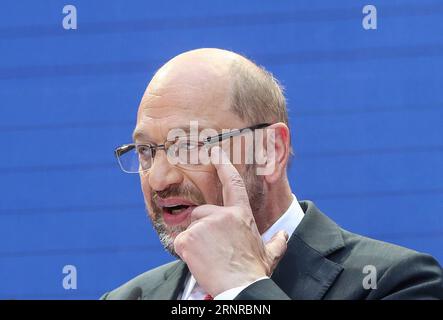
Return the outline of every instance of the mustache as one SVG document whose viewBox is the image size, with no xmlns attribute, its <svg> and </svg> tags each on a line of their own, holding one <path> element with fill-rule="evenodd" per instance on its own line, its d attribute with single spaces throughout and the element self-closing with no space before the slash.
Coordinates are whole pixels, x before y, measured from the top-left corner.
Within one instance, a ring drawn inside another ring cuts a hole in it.
<svg viewBox="0 0 443 320">
<path fill-rule="evenodd" d="M 202 193 L 198 191 L 194 188 L 184 185 L 170 185 L 167 189 L 159 191 L 155 191 L 151 192 L 151 199 L 154 200 L 159 197 L 164 199 L 170 197 L 182 197 L 191 201 L 192 201 L 198 205 L 205 203 Z M 155 205 L 155 201 L 153 201 L 154 207 Z"/>
</svg>

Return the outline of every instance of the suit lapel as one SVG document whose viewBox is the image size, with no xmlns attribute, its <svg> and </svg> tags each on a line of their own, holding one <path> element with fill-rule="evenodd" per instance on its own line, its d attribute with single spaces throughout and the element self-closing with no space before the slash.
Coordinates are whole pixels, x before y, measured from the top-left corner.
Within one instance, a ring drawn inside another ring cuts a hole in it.
<svg viewBox="0 0 443 320">
<path fill-rule="evenodd" d="M 306 215 L 291 237 L 286 254 L 280 262 L 273 274 L 272 278 L 281 289 L 293 299 L 321 299 L 343 269 L 342 266 L 328 259 L 327 256 L 336 251 L 344 247 L 344 242 L 339 227 L 331 220 L 318 210 L 312 202 L 308 201 L 299 202 Z"/>
<path fill-rule="evenodd" d="M 172 267 L 164 273 L 164 277 L 157 287 L 153 290 L 143 290 L 147 293 L 143 297 L 144 300 L 176 300 L 180 292 L 183 288 L 186 277 L 188 273 L 188 269 L 186 265 L 182 260 L 178 260 L 175 266 Z"/>
</svg>

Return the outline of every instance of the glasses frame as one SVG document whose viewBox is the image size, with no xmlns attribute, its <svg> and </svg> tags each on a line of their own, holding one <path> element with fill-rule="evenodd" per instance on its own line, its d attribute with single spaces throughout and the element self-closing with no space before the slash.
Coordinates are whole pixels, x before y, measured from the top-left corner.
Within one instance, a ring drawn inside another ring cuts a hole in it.
<svg viewBox="0 0 443 320">
<path fill-rule="evenodd" d="M 120 158 L 121 156 L 139 146 L 142 146 L 150 148 L 152 155 L 152 159 L 153 161 L 158 150 L 163 150 L 167 153 L 170 147 L 176 143 L 178 139 L 185 138 L 183 137 L 176 137 L 174 141 L 166 141 L 162 144 L 143 144 L 135 143 L 125 144 L 118 147 L 114 150 L 114 154 L 116 157 L 121 170 L 126 173 L 139 173 L 148 171 L 151 168 L 143 170 L 134 172 L 125 170 L 121 162 Z M 219 134 L 215 136 L 207 137 L 202 141 L 198 141 L 200 147 L 223 141 L 229 138 L 241 135 L 246 130 L 252 131 L 264 128 L 273 124 L 269 123 L 261 123 L 256 125 L 251 126 L 240 129 L 233 130 L 229 132 Z"/>
</svg>

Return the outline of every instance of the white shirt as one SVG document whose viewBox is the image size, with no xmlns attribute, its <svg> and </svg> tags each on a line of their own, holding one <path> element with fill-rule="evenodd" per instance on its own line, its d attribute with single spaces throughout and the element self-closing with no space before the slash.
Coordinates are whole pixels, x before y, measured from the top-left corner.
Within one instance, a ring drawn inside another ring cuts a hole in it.
<svg viewBox="0 0 443 320">
<path fill-rule="evenodd" d="M 298 202 L 296 197 L 293 193 L 293 200 L 286 212 L 266 231 L 261 236 L 264 243 L 267 243 L 277 231 L 285 230 L 290 237 L 304 217 L 304 213 Z M 184 289 L 181 296 L 181 300 L 203 300 L 207 294 L 196 282 L 195 278 L 189 273 L 186 280 Z M 217 295 L 213 300 L 232 300 L 242 291 L 247 287 L 257 281 L 269 278 L 267 277 L 262 277 L 247 285 L 232 288 Z"/>
</svg>

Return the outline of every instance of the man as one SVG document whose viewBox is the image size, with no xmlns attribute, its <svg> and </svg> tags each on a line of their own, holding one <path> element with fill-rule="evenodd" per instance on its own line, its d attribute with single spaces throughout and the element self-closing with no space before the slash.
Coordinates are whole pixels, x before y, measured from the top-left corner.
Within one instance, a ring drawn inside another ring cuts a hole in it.
<svg viewBox="0 0 443 320">
<path fill-rule="evenodd" d="M 123 171 L 139 173 L 147 210 L 162 243 L 178 260 L 142 274 L 118 288 L 104 295 L 103 299 L 434 299 L 443 299 L 443 273 L 441 267 L 431 256 L 357 235 L 342 229 L 317 209 L 312 201 L 298 201 L 291 191 L 286 172 L 291 151 L 286 104 L 281 88 L 271 74 L 240 55 L 220 49 L 200 49 L 184 53 L 172 59 L 157 72 L 149 84 L 140 104 L 134 136 L 134 144 L 124 145 L 115 151 Z M 252 149 L 245 136 L 254 136 L 256 157 L 265 161 L 250 163 L 234 161 L 231 151 L 237 147 L 245 154 Z M 190 161 L 193 150 L 207 156 L 206 162 L 200 159 L 195 162 Z M 191 132 L 190 123 L 198 121 L 198 131 Z M 199 135 L 206 129 L 216 133 L 211 135 Z M 253 134 L 261 130 L 266 132 L 259 136 Z M 226 132 L 222 129 L 245 129 Z"/>
</svg>

